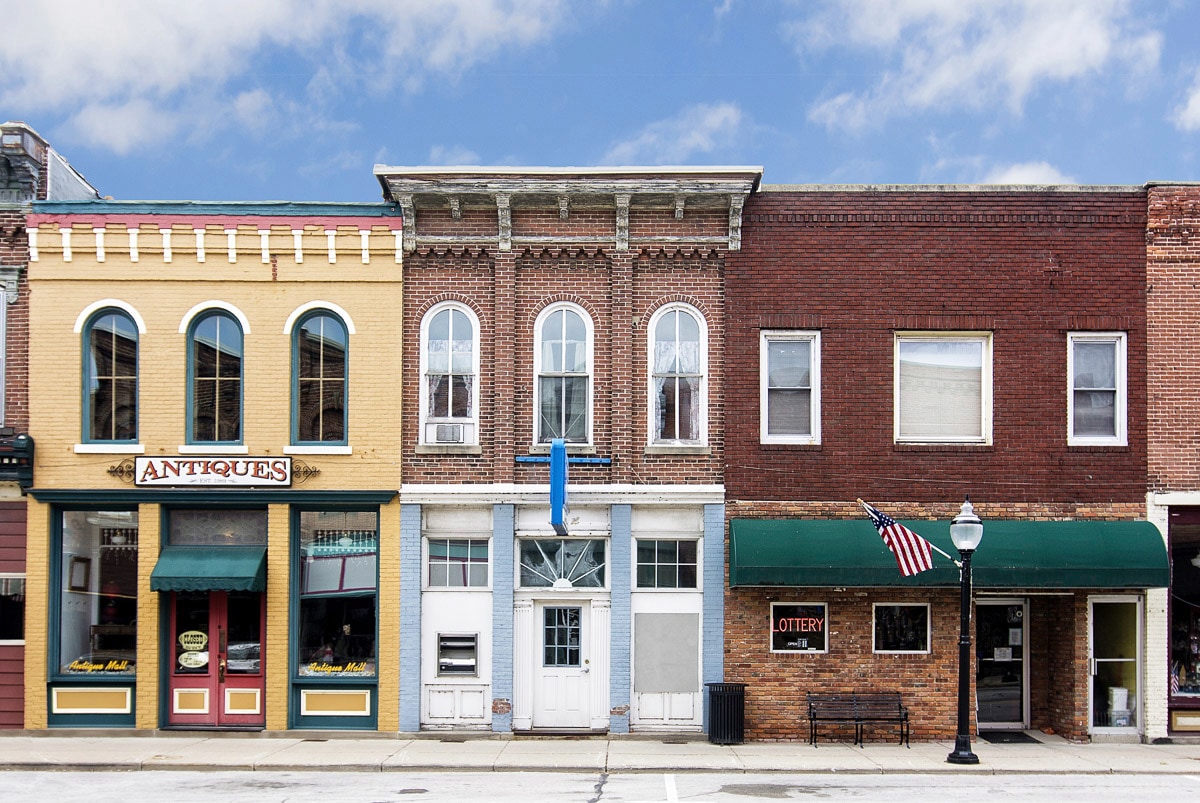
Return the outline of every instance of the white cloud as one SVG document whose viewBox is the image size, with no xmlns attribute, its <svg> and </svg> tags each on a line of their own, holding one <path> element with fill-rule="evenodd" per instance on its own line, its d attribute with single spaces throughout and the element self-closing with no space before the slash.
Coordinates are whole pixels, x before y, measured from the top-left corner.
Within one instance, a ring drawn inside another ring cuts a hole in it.
<svg viewBox="0 0 1200 803">
<path fill-rule="evenodd" d="M 1063 173 L 1050 164 L 1044 161 L 1019 163 L 993 168 L 980 183 L 987 184 L 1031 185 L 1052 185 L 1073 184 L 1078 183 L 1075 179 Z"/>
<path fill-rule="evenodd" d="M 146 100 L 136 99 L 121 103 L 92 103 L 84 106 L 72 116 L 65 128 L 67 135 L 82 141 L 89 141 L 123 156 L 138 148 L 169 138 L 180 130 L 179 120 L 173 115 L 162 111 Z"/>
<path fill-rule="evenodd" d="M 1179 129 L 1187 132 L 1200 131 L 1200 70 L 1197 70 L 1194 80 L 1184 100 L 1174 111 L 1170 117 L 1170 121 Z"/>
<path fill-rule="evenodd" d="M 91 128 L 98 121 L 128 127 L 111 113 L 122 108 L 138 111 L 143 120 L 152 115 L 157 125 L 137 138 L 144 142 L 193 124 L 215 127 L 231 122 L 254 123 L 255 113 L 288 106 L 258 93 L 256 72 L 268 57 L 285 57 L 290 67 L 310 71 L 304 81 L 307 97 L 294 99 L 316 106 L 354 91 L 396 86 L 415 87 L 426 73 L 454 76 L 509 49 L 529 46 L 552 35 L 566 16 L 566 0 L 295 0 L 206 0 L 202 3 L 177 3 L 158 0 L 42 0 L 15 4 L 5 11 L 5 36 L 0 38 L 0 108 L 16 108 L 26 117 L 45 111 L 69 114 L 65 128 L 87 141 L 112 147 L 132 141 L 129 131 L 106 132 Z"/>
<path fill-rule="evenodd" d="M 437 145 L 430 148 L 429 163 L 433 165 L 455 166 L 472 165 L 480 165 L 480 159 L 476 152 L 461 146 L 451 146 Z"/>
<path fill-rule="evenodd" d="M 743 116 L 739 107 L 732 103 L 698 104 L 684 109 L 676 116 L 648 124 L 637 135 L 612 147 L 600 160 L 602 164 L 615 165 L 646 164 L 684 164 L 696 156 L 709 154 L 736 141 L 743 124 Z"/>
<path fill-rule="evenodd" d="M 1029 96 L 1048 83 L 1077 80 L 1119 66 L 1127 73 L 1138 73 L 1156 65 L 1163 46 L 1161 34 L 1144 28 L 1140 18 L 1130 11 L 1128 0 L 828 0 L 817 13 L 786 29 L 804 55 L 832 48 L 853 48 L 882 63 L 881 69 L 863 63 L 863 72 L 879 73 L 870 89 L 841 92 L 810 107 L 809 119 L 831 128 L 857 129 L 880 124 L 889 117 L 925 110 L 986 109 L 999 105 L 1018 115 Z"/>
</svg>

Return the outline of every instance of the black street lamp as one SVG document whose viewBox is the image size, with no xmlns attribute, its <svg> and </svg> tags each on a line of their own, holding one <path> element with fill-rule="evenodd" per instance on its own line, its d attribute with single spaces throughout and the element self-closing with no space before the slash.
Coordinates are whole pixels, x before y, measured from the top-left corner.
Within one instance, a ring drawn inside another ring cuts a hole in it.
<svg viewBox="0 0 1200 803">
<path fill-rule="evenodd" d="M 960 574 L 961 598 L 960 614 L 961 620 L 959 647 L 959 664 L 957 722 L 957 732 L 954 751 L 947 756 L 947 762 L 957 764 L 979 764 L 978 756 L 971 752 L 969 711 L 970 671 L 970 652 L 971 556 L 980 543 L 983 532 L 983 524 L 975 513 L 968 497 L 950 526 L 951 539 L 961 555 Z"/>
</svg>

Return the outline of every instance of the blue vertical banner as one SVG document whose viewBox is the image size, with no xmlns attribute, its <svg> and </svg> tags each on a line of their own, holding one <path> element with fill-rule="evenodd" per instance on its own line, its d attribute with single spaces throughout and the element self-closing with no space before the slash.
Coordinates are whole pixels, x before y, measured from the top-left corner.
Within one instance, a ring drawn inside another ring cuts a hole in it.
<svg viewBox="0 0 1200 803">
<path fill-rule="evenodd" d="M 551 443 L 550 458 L 550 523 L 556 533 L 562 536 L 567 535 L 566 518 L 568 514 L 567 491 L 568 458 L 564 439 L 553 439 Z"/>
</svg>

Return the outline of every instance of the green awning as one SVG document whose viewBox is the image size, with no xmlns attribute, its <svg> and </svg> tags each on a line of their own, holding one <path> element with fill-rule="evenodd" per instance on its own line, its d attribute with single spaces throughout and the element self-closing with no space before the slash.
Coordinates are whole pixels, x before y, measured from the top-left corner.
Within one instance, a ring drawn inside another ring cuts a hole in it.
<svg viewBox="0 0 1200 803">
<path fill-rule="evenodd" d="M 224 546 L 220 547 L 168 546 L 163 549 L 151 575 L 151 591 L 264 591 L 266 586 L 266 547 Z"/>
<path fill-rule="evenodd" d="M 1142 521 L 1046 521 L 985 519 L 982 543 L 972 557 L 972 581 L 976 588 L 1008 589 L 1033 588 L 1083 588 L 1124 589 L 1166 587 L 1169 583 L 1169 569 L 1164 539 L 1154 524 Z M 730 525 L 729 583 L 731 587 L 766 586 L 859 587 L 875 586 L 956 587 L 960 583 L 956 565 L 934 552 L 934 569 L 906 578 L 899 573 L 895 560 L 869 519 L 856 520 L 803 520 L 733 519 Z M 958 556 L 949 535 L 949 521 L 909 520 L 902 523 L 951 555 Z"/>
</svg>

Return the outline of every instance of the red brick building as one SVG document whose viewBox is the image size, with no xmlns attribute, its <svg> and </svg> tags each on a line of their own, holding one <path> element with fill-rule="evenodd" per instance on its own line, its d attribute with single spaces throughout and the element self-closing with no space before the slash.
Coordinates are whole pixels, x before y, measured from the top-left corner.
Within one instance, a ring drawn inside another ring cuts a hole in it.
<svg viewBox="0 0 1200 803">
<path fill-rule="evenodd" d="M 1153 642 L 1163 665 L 1152 679 L 1168 702 L 1167 720 L 1156 735 L 1173 736 L 1200 731 L 1200 457 L 1196 447 L 1200 426 L 1200 409 L 1195 402 L 1200 391 L 1200 367 L 1195 358 L 1200 321 L 1196 280 L 1200 274 L 1200 184 L 1154 183 L 1148 185 L 1147 255 L 1148 395 L 1148 465 L 1150 517 L 1167 532 L 1171 567 L 1171 587 L 1163 602 L 1168 614 L 1162 639 Z"/>
<path fill-rule="evenodd" d="M 477 169 L 376 167 L 387 197 L 400 204 L 405 222 L 402 518 L 401 630 L 421 637 L 402 640 L 400 730 L 472 727 L 497 731 L 564 731 L 695 730 L 704 727 L 704 682 L 721 681 L 725 326 L 723 279 L 726 259 L 741 245 L 741 206 L 761 174 L 754 168 Z M 552 504 L 551 453 L 556 439 L 566 448 L 568 509 Z"/>
<path fill-rule="evenodd" d="M 1045 729 L 1072 739 L 1152 733 L 1164 712 L 1145 681 L 1162 661 L 1141 647 L 1159 629 L 1166 562 L 1159 530 L 1144 520 L 1147 448 L 1146 193 L 1142 188 L 866 187 L 767 187 L 746 201 L 742 247 L 726 263 L 726 481 L 729 540 L 725 678 L 746 683 L 747 738 L 790 739 L 806 736 L 804 692 L 865 689 L 902 691 L 916 738 L 945 737 L 955 732 L 959 626 L 959 575 L 951 561 L 934 553 L 933 569 L 905 579 L 856 499 L 874 504 L 956 558 L 947 527 L 968 495 L 984 524 L 984 537 L 974 557 L 972 724 L 988 729 Z M 819 622 L 807 633 L 788 632 L 787 621 Z"/>
<path fill-rule="evenodd" d="M 29 261 L 29 245 L 24 225 L 33 200 L 96 198 L 96 191 L 30 127 L 20 122 L 0 123 L 0 347 L 0 728 L 20 728 L 23 722 L 24 632 L 26 505 L 21 494 L 32 484 L 32 440 L 29 435 L 28 380 L 28 292 L 25 272 Z"/>
</svg>

